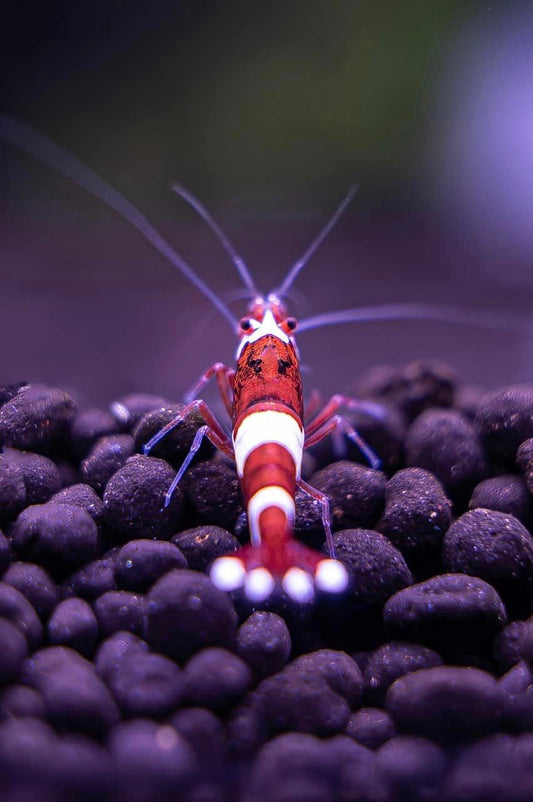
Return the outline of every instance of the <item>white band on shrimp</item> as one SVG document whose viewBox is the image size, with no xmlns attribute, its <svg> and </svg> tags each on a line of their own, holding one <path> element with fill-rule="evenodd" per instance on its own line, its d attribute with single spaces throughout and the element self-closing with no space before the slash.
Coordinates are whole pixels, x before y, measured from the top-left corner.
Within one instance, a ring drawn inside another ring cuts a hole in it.
<svg viewBox="0 0 533 802">
<path fill-rule="evenodd" d="M 296 479 L 300 477 L 303 450 L 304 434 L 296 419 L 287 413 L 273 410 L 266 410 L 253 413 L 245 417 L 233 436 L 234 451 L 237 470 L 239 477 L 243 476 L 245 462 L 249 455 L 259 446 L 271 443 L 275 443 L 281 446 L 292 455 L 295 466 Z"/>
<path fill-rule="evenodd" d="M 288 492 L 282 487 L 273 485 L 262 488 L 256 492 L 249 502 L 247 510 L 251 541 L 253 545 L 259 545 L 261 542 L 261 535 L 259 527 L 259 517 L 264 510 L 271 507 L 275 507 L 282 510 L 290 523 L 294 520 L 295 512 L 295 504 L 294 500 Z"/>
</svg>

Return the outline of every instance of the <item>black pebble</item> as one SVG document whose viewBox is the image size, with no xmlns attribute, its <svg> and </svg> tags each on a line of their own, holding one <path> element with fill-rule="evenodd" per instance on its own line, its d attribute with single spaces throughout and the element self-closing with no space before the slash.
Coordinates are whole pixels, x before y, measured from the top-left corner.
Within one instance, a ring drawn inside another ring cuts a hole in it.
<svg viewBox="0 0 533 802">
<path fill-rule="evenodd" d="M 229 465 L 219 457 L 210 461 L 201 463 L 190 470 L 185 477 L 187 496 L 199 522 L 203 522 L 229 530 L 233 529 L 237 519 L 243 510 L 240 483 L 234 467 Z"/>
<path fill-rule="evenodd" d="M 157 395 L 143 393 L 136 393 L 126 395 L 113 402 L 110 406 L 111 412 L 122 429 L 131 429 L 137 422 L 141 418 L 149 412 L 163 408 L 169 404 L 169 400 Z"/>
<path fill-rule="evenodd" d="M 53 495 L 50 500 L 51 503 L 72 505 L 81 507 L 91 516 L 98 526 L 101 521 L 103 510 L 103 503 L 94 490 L 88 484 L 78 483 L 66 487 Z"/>
<path fill-rule="evenodd" d="M 434 667 L 442 664 L 442 660 L 438 654 L 430 649 L 415 643 L 396 641 L 392 641 L 381 646 L 369 656 L 364 672 L 365 697 L 373 704 L 383 704 L 388 689 L 395 680 L 404 675 L 420 669 Z"/>
<path fill-rule="evenodd" d="M 527 488 L 530 494 L 533 490 L 533 438 L 530 438 L 522 443 L 518 449 L 516 457 L 516 460 L 524 475 Z"/>
<path fill-rule="evenodd" d="M 29 385 L 0 407 L 0 445 L 8 445 L 21 450 L 34 451 L 48 455 L 53 453 L 68 434 L 71 423 L 76 413 L 76 407 L 71 397 L 63 390 L 37 385 Z"/>
<path fill-rule="evenodd" d="M 533 538 L 527 529 L 514 517 L 500 512 L 478 508 L 467 512 L 454 522 L 444 537 L 442 558 L 444 567 L 448 572 L 464 573 L 479 577 L 494 586 L 511 613 L 530 613 L 531 590 L 533 585 Z"/>
<path fill-rule="evenodd" d="M 174 470 L 163 460 L 141 456 L 134 456 L 129 458 L 125 466 L 116 472 L 109 481 L 104 492 L 104 518 L 106 523 L 120 539 L 126 540 L 155 537 L 159 539 L 168 539 L 179 527 L 184 505 L 183 492 L 178 485 L 168 507 L 164 507 L 165 496 L 175 476 Z"/>
<path fill-rule="evenodd" d="M 386 707 L 401 731 L 429 737 L 441 742 L 455 742 L 497 731 L 503 703 L 503 692 L 492 675 L 479 669 L 468 667 L 437 666 L 433 668 L 423 669 L 400 678 L 387 690 Z"/>
<path fill-rule="evenodd" d="M 507 387 L 486 394 L 480 401 L 476 417 L 476 424 L 480 432 L 485 444 L 493 458 L 500 464 L 514 468 L 516 453 L 521 443 L 528 438 L 533 438 L 533 385 L 525 384 Z"/>
<path fill-rule="evenodd" d="M 197 431 L 205 422 L 202 416 L 196 411 L 192 411 L 185 419 L 163 438 L 150 452 L 150 456 L 157 457 L 165 460 L 178 469 L 188 454 Z M 136 451 L 141 451 L 144 445 L 166 425 L 175 419 L 177 415 L 181 413 L 184 408 L 184 404 L 172 404 L 159 409 L 149 412 L 142 417 L 133 430 Z M 213 452 L 213 446 L 205 436 L 195 458 L 195 462 L 207 459 Z"/>
<path fill-rule="evenodd" d="M 7 686 L 2 692 L 0 696 L 0 720 L 28 717 L 33 718 L 44 718 L 46 714 L 46 707 L 41 693 L 33 688 L 23 685 L 16 684 Z"/>
<path fill-rule="evenodd" d="M 3 581 L 19 590 L 29 601 L 41 619 L 47 618 L 59 600 L 59 592 L 57 586 L 46 570 L 35 564 L 23 562 L 13 562 L 3 576 Z"/>
<path fill-rule="evenodd" d="M 18 676 L 23 662 L 27 655 L 28 648 L 26 640 L 19 628 L 8 620 L 0 618 L 0 683 L 7 683 L 15 680 Z"/>
<path fill-rule="evenodd" d="M 70 428 L 70 449 L 75 459 L 79 460 L 85 456 L 96 442 L 97 440 L 106 435 L 114 434 L 119 431 L 118 423 L 111 413 L 105 410 L 96 408 L 92 408 L 79 413 L 72 422 Z"/>
<path fill-rule="evenodd" d="M 260 679 L 277 672 L 281 670 L 288 660 L 291 652 L 291 637 L 287 626 L 283 618 L 273 612 L 256 611 L 238 628 L 236 649 L 238 653 L 246 662 L 251 669 L 255 678 Z"/>
<path fill-rule="evenodd" d="M 44 722 L 37 719 L 25 717 L 4 720 L 0 725 L 0 775 L 2 779 L 2 790 L 6 790 L 6 785 L 14 793 L 6 798 L 27 800 L 31 802 L 57 802 L 57 773 L 60 760 L 57 749 L 58 738 L 53 729 Z"/>
<path fill-rule="evenodd" d="M 94 609 L 98 622 L 100 633 L 104 638 L 117 631 L 126 630 L 142 636 L 144 630 L 145 608 L 145 600 L 144 596 L 126 591 L 109 591 L 100 596 L 94 603 Z"/>
<path fill-rule="evenodd" d="M 413 639 L 436 649 L 439 653 L 453 658 L 474 659 L 476 650 L 486 650 L 506 622 L 506 611 L 496 590 L 483 580 L 462 574 L 443 574 L 400 591 L 390 598 L 384 608 L 384 622 L 392 636 Z"/>
<path fill-rule="evenodd" d="M 101 737 L 118 721 L 119 715 L 116 705 L 108 689 L 96 674 L 94 666 L 70 648 L 59 646 L 53 646 L 38 651 L 25 661 L 22 671 L 23 682 L 39 690 L 43 695 L 49 720 L 59 730 L 75 731 Z"/>
<path fill-rule="evenodd" d="M 202 650 L 190 658 L 185 667 L 184 672 L 186 691 L 186 698 L 189 705 L 200 706 L 217 711 L 227 710 L 242 698 L 250 686 L 251 682 L 251 672 L 247 664 L 239 657 L 224 649 L 213 647 Z"/>
<path fill-rule="evenodd" d="M 43 637 L 43 630 L 41 622 L 35 610 L 31 604 L 21 592 L 7 583 L 0 582 L 0 617 L 4 618 L 16 626 L 22 632 L 26 639 L 30 650 L 36 649 L 41 645 Z"/>
<path fill-rule="evenodd" d="M 99 495 L 103 494 L 109 480 L 119 469 L 123 468 L 127 461 L 134 453 L 134 442 L 132 436 L 125 434 L 117 434 L 101 438 L 93 447 L 88 455 L 81 463 L 81 473 L 84 481 L 94 489 Z"/>
<path fill-rule="evenodd" d="M 74 597 L 66 599 L 59 603 L 47 622 L 46 628 L 49 644 L 68 646 L 87 658 L 92 656 L 96 643 L 98 634 L 98 623 L 91 607 L 84 599 Z"/>
<path fill-rule="evenodd" d="M 476 429 L 472 423 L 457 411 L 437 409 L 424 412 L 414 422 L 408 430 L 405 445 L 407 466 L 424 468 L 434 474 L 442 483 L 448 495 L 455 501 L 461 504 L 469 498 L 475 484 L 485 477 L 487 468 L 484 452 Z"/>
<path fill-rule="evenodd" d="M 385 710 L 373 707 L 365 707 L 357 711 L 351 715 L 346 728 L 346 734 L 362 745 L 370 749 L 375 749 L 388 740 L 394 737 L 397 733 L 393 720 Z"/>
<path fill-rule="evenodd" d="M 87 600 L 92 601 L 109 591 L 116 590 L 114 554 L 106 554 L 97 560 L 90 562 L 78 571 L 71 575 L 62 585 L 62 595 L 65 597 L 78 596 Z"/>
<path fill-rule="evenodd" d="M 122 658 L 116 669 L 110 676 L 109 685 L 124 717 L 149 717 L 159 719 L 170 714 L 179 706 L 185 695 L 186 682 L 184 674 L 171 659 L 158 654 L 145 653 L 135 650 Z"/>
<path fill-rule="evenodd" d="M 186 569 L 172 571 L 166 574 L 155 583 L 147 595 L 147 608 L 146 639 L 153 648 L 179 661 L 186 659 L 200 649 L 210 646 L 230 647 L 234 646 L 237 618 L 232 602 L 226 594 L 214 587 L 210 581 L 204 574 Z"/>
<path fill-rule="evenodd" d="M 181 551 L 185 555 L 189 567 L 194 570 L 203 571 L 218 557 L 231 553 L 237 550 L 239 546 L 239 542 L 236 537 L 229 532 L 217 526 L 207 525 L 185 530 L 173 536 L 172 541 Z"/>
<path fill-rule="evenodd" d="M 523 621 L 512 621 L 496 636 L 493 648 L 493 655 L 501 672 L 506 672 L 521 660 L 522 637 L 526 623 Z"/>
<path fill-rule="evenodd" d="M 17 552 L 25 559 L 43 565 L 54 576 L 59 576 L 82 565 L 95 556 L 98 536 L 96 525 L 89 514 L 77 506 L 49 503 L 42 505 L 36 505 L 28 508 L 21 513 L 13 528 L 13 543 Z"/>
<path fill-rule="evenodd" d="M 398 798 L 402 800 L 415 800 L 438 799 L 442 782 L 448 767 L 448 761 L 443 750 L 426 738 L 400 735 L 383 744 L 376 753 L 376 759 L 378 770 L 383 774 L 390 784 L 392 794 L 398 794 Z"/>
<path fill-rule="evenodd" d="M 19 467 L 15 464 L 8 461 L 4 456 L 0 455 L 0 521 L 6 522 L 15 518 L 25 505 L 26 499 L 26 490 L 23 475 Z"/>
<path fill-rule="evenodd" d="M 222 759 L 225 755 L 226 748 L 225 729 L 220 720 L 210 711 L 203 708 L 190 707 L 179 711 L 171 716 L 168 723 L 185 739 L 194 750 L 195 754 L 202 762 L 202 768 L 209 773 L 209 769 L 212 768 L 213 761 Z"/>
<path fill-rule="evenodd" d="M 142 592 L 146 591 L 162 575 L 175 568 L 187 568 L 187 561 L 177 545 L 165 541 L 143 540 L 132 540 L 121 548 L 114 560 L 117 584 L 121 589 Z"/>
<path fill-rule="evenodd" d="M 44 503 L 63 486 L 63 481 L 60 473 L 55 463 L 49 458 L 39 454 L 11 449 L 6 449 L 4 456 L 10 464 L 17 466 L 22 475 L 26 492 L 25 506 Z"/>
<path fill-rule="evenodd" d="M 69 734 L 58 739 L 56 750 L 58 761 L 57 781 L 59 786 L 59 799 L 80 800 L 91 802 L 112 801 L 115 788 L 112 763 L 108 751 L 101 746 L 82 736 Z"/>
<path fill-rule="evenodd" d="M 109 684 L 112 680 L 112 678 L 119 668 L 123 659 L 133 654 L 143 654 L 148 652 L 148 645 L 139 637 L 128 631 L 117 631 L 101 643 L 95 657 L 95 665 L 98 675 Z"/>
<path fill-rule="evenodd" d="M 489 478 L 483 481 L 475 487 L 469 504 L 469 509 L 483 508 L 500 512 L 508 515 L 512 515 L 527 526 L 531 520 L 531 508 L 529 491 L 525 481 L 522 477 L 515 475 L 506 475 Z"/>
<path fill-rule="evenodd" d="M 372 528 L 378 520 L 384 507 L 386 478 L 384 474 L 349 461 L 341 461 L 332 464 L 314 474 L 309 481 L 312 486 L 326 495 L 330 500 L 330 505 L 333 522 L 335 527 L 344 529 L 353 527 Z"/>
</svg>

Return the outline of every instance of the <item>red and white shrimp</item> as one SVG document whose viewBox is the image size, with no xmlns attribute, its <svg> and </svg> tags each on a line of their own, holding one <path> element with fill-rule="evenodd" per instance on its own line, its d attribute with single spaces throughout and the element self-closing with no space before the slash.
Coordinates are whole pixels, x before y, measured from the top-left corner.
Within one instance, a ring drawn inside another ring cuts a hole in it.
<svg viewBox="0 0 533 802">
<path fill-rule="evenodd" d="M 283 301 L 290 286 L 342 214 L 357 189 L 352 187 L 331 219 L 286 276 L 279 289 L 264 296 L 256 288 L 248 268 L 209 213 L 195 197 L 178 185 L 172 188 L 197 210 L 217 237 L 233 261 L 252 299 L 247 315 L 239 323 L 232 312 L 135 207 L 93 171 L 52 141 L 14 119 L 0 114 L 0 137 L 41 159 L 91 192 L 131 223 L 138 231 L 205 295 L 230 324 L 239 337 L 235 369 L 216 362 L 201 376 L 182 412 L 143 447 L 146 454 L 193 410 L 197 410 L 206 422 L 197 431 L 190 450 L 166 495 L 167 504 L 205 436 L 220 450 L 235 461 L 248 516 L 251 543 L 233 555 L 218 558 L 211 568 L 211 580 L 219 587 L 231 591 L 241 587 L 252 601 L 266 600 L 279 582 L 288 596 L 300 603 L 311 601 L 316 590 L 335 593 L 345 590 L 349 579 L 343 564 L 335 559 L 328 498 L 307 484 L 301 477 L 302 451 L 338 429 L 357 444 L 372 467 L 378 467 L 379 460 L 339 412 L 342 407 L 367 409 L 372 414 L 381 415 L 380 406 L 336 395 L 304 426 L 302 382 L 295 336 L 296 322 L 288 313 Z M 491 328 L 498 327 L 497 316 L 451 307 L 404 304 L 342 310 L 309 318 L 299 323 L 300 332 L 336 323 L 399 318 L 441 320 Z M 316 552 L 293 538 L 296 488 L 305 491 L 320 503 L 329 557 Z M 194 397 L 211 378 L 216 378 L 223 401 L 232 421 L 231 436 L 202 399 Z M 502 316 L 501 327 L 510 329 L 508 316 Z"/>
</svg>

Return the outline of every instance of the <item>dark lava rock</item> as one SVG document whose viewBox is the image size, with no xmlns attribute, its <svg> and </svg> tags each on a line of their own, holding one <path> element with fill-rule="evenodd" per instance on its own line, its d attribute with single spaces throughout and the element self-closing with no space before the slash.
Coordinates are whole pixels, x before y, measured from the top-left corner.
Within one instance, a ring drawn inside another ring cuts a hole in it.
<svg viewBox="0 0 533 802">
<path fill-rule="evenodd" d="M 0 407 L 0 445 L 8 445 L 18 449 L 46 454 L 51 454 L 66 437 L 76 413 L 76 407 L 71 397 L 62 390 L 35 384 L 27 386 Z"/>
<path fill-rule="evenodd" d="M 2 692 L 0 696 L 0 721 L 8 719 L 29 717 L 32 718 L 44 718 L 46 714 L 46 707 L 41 693 L 34 689 L 24 685 L 8 685 Z"/>
<path fill-rule="evenodd" d="M 398 638 L 409 638 L 435 648 L 441 654 L 458 659 L 473 659 L 477 650 L 485 650 L 506 622 L 506 612 L 497 591 L 483 580 L 462 574 L 443 574 L 400 591 L 391 597 L 384 608 L 384 622 L 390 633 Z"/>
<path fill-rule="evenodd" d="M 443 537 L 451 522 L 451 504 L 445 494 L 441 483 L 429 472 L 420 468 L 409 468 L 397 472 L 387 483 L 385 493 L 385 510 L 377 528 L 406 556 L 424 557 L 439 547 Z"/>
<path fill-rule="evenodd" d="M 210 461 L 201 463 L 191 468 L 184 479 L 188 499 L 199 521 L 218 526 L 227 530 L 233 529 L 237 519 L 243 511 L 240 483 L 234 467 L 228 464 L 218 457 Z"/>
<path fill-rule="evenodd" d="M 35 505 L 24 510 L 19 516 L 13 528 L 13 544 L 17 552 L 27 560 L 41 564 L 54 576 L 59 576 L 82 565 L 95 556 L 97 544 L 97 528 L 91 516 L 78 506 L 56 504 L 50 502 L 44 505 Z"/>
<path fill-rule="evenodd" d="M 132 540 L 121 548 L 115 558 L 115 576 L 120 589 L 142 592 L 146 591 L 157 579 L 174 568 L 187 568 L 187 561 L 182 552 L 175 544 L 164 541 L 144 540 Z"/>
<path fill-rule="evenodd" d="M 47 618 L 59 600 L 59 592 L 55 583 L 45 569 L 38 565 L 24 562 L 13 562 L 3 576 L 3 581 L 20 591 L 29 601 L 41 619 Z"/>
<path fill-rule="evenodd" d="M 110 478 L 119 470 L 125 466 L 128 460 L 134 453 L 134 441 L 130 435 L 122 434 L 106 436 L 97 441 L 86 458 L 81 462 L 81 474 L 86 483 L 92 487 L 98 495 L 102 495 Z"/>
<path fill-rule="evenodd" d="M 150 450 L 150 456 L 157 457 L 165 460 L 178 469 L 188 455 L 197 431 L 205 422 L 201 414 L 194 409 L 173 429 L 167 434 Z M 140 452 L 150 439 L 157 434 L 168 424 L 175 420 L 185 408 L 185 404 L 177 403 L 146 413 L 137 424 L 133 432 L 136 450 Z M 202 443 L 194 459 L 196 463 L 200 460 L 208 459 L 213 454 L 213 446 L 205 436 Z"/>
<path fill-rule="evenodd" d="M 399 729 L 405 732 L 426 736 L 438 741 L 454 743 L 497 731 L 504 700 L 504 695 L 493 676 L 476 668 L 438 666 L 433 668 L 423 669 L 404 676 L 395 681 L 387 692 L 386 706 Z"/>
<path fill-rule="evenodd" d="M 461 503 L 469 497 L 475 484 L 485 477 L 487 469 L 484 452 L 475 427 L 468 419 L 454 410 L 437 409 L 424 412 L 415 421 L 408 430 L 405 444 L 407 465 L 426 469 L 436 476 L 452 499 Z"/>
<path fill-rule="evenodd" d="M 273 612 L 256 611 L 238 628 L 236 649 L 238 653 L 247 663 L 256 678 L 262 678 L 280 671 L 287 662 L 291 651 L 291 637 L 287 626 L 283 618 Z"/>
<path fill-rule="evenodd" d="M 49 644 L 56 645 L 68 646 L 86 657 L 90 657 L 93 653 L 97 641 L 98 631 L 98 623 L 91 607 L 84 599 L 74 597 L 66 599 L 59 603 L 47 622 L 46 628 Z"/>
<path fill-rule="evenodd" d="M 183 672 L 168 658 L 158 654 L 144 653 L 133 649 L 121 659 L 115 671 L 110 675 L 109 684 L 115 698 L 124 716 L 129 717 L 141 716 L 159 719 L 168 715 L 178 707 L 185 695 L 186 679 Z"/>
<path fill-rule="evenodd" d="M 400 677 L 423 668 L 430 668 L 442 664 L 442 660 L 437 653 L 426 647 L 413 643 L 397 641 L 393 641 L 380 647 L 370 655 L 364 671 L 364 677 L 365 697 L 374 704 L 383 704 L 388 689 L 393 682 Z"/>
<path fill-rule="evenodd" d="M 190 658 L 185 667 L 184 673 L 186 689 L 186 698 L 189 705 L 200 706 L 217 711 L 227 710 L 242 698 L 251 685 L 251 672 L 247 664 L 239 657 L 224 649 L 213 647 L 202 650 Z"/>
<path fill-rule="evenodd" d="M 77 483 L 63 489 L 53 495 L 50 500 L 51 503 L 72 505 L 80 507 L 86 511 L 93 519 L 98 526 L 100 523 L 103 511 L 103 503 L 94 490 L 89 485 L 81 483 Z"/>
<path fill-rule="evenodd" d="M 104 520 L 120 539 L 149 538 L 167 539 L 179 526 L 183 510 L 183 493 L 180 487 L 176 488 L 168 507 L 164 508 L 165 496 L 176 473 L 164 460 L 141 456 L 132 456 L 127 462 L 125 466 L 116 472 L 107 484 L 104 494 Z"/>
<path fill-rule="evenodd" d="M 346 728 L 346 734 L 362 745 L 370 749 L 375 749 L 385 742 L 397 735 L 396 728 L 392 719 L 388 713 L 383 709 L 372 707 L 365 707 L 357 711 L 351 715 Z"/>
<path fill-rule="evenodd" d="M 95 656 L 95 665 L 97 673 L 106 683 L 110 684 L 114 675 L 118 670 L 123 660 L 127 657 L 136 654 L 144 654 L 148 652 L 148 645 L 139 637 L 128 631 L 118 631 L 102 642 Z"/>
<path fill-rule="evenodd" d="M 531 521 L 531 508 L 529 491 L 525 481 L 522 477 L 515 475 L 506 475 L 489 478 L 483 481 L 475 487 L 469 504 L 469 509 L 482 508 L 498 511 L 507 515 L 512 515 L 526 525 Z"/>
<path fill-rule="evenodd" d="M 384 498 L 386 479 L 384 474 L 380 472 L 349 461 L 341 461 L 332 464 L 316 473 L 311 477 L 310 484 L 329 497 L 332 517 L 335 527 L 344 529 L 355 527 L 370 528 L 375 525 L 380 516 L 384 506 Z"/>
<path fill-rule="evenodd" d="M 31 604 L 21 592 L 7 583 L 0 582 L 0 618 L 5 619 L 15 625 L 22 633 L 25 637 L 31 650 L 38 648 L 41 644 L 43 636 L 43 630 L 41 622 L 35 610 Z"/>
<path fill-rule="evenodd" d="M 39 690 L 43 695 L 49 720 L 59 730 L 82 732 L 99 737 L 105 734 L 118 720 L 119 716 L 117 707 L 108 689 L 95 673 L 94 666 L 73 650 L 59 645 L 39 650 L 24 662 L 22 673 L 23 682 Z"/>
<path fill-rule="evenodd" d="M 113 591 L 117 589 L 114 570 L 115 566 L 114 561 L 114 555 L 104 555 L 101 559 L 90 562 L 85 566 L 70 576 L 65 582 L 62 587 L 62 595 L 65 597 L 78 596 L 87 600 L 92 601 L 109 591 Z"/>
<path fill-rule="evenodd" d="M 98 621 L 99 631 L 104 638 L 117 631 L 126 630 L 138 635 L 142 635 L 144 631 L 145 613 L 146 604 L 144 596 L 126 591 L 108 591 L 94 601 L 94 610 Z"/>
<path fill-rule="evenodd" d="M 70 448 L 76 460 L 79 460 L 87 454 L 91 448 L 101 437 L 118 432 L 119 428 L 117 421 L 110 412 L 96 408 L 91 408 L 79 413 L 72 422 L 70 428 Z"/>
<path fill-rule="evenodd" d="M 15 464 L 8 461 L 4 456 L 0 455 L 0 520 L 7 521 L 14 519 L 25 505 L 26 499 L 26 490 L 23 475 L 19 467 Z"/>
<path fill-rule="evenodd" d="M 226 594 L 214 587 L 206 575 L 190 570 L 173 570 L 162 577 L 154 584 L 147 596 L 147 610 L 146 637 L 151 646 L 178 661 L 185 660 L 197 651 L 208 646 L 217 646 L 230 648 L 234 645 L 237 617 L 232 602 Z"/>
<path fill-rule="evenodd" d="M 0 683 L 4 684 L 15 680 L 18 676 L 23 662 L 27 655 L 28 649 L 26 640 L 19 628 L 8 620 L 0 618 Z"/>
<path fill-rule="evenodd" d="M 236 537 L 229 532 L 217 526 L 201 526 L 185 530 L 172 537 L 172 541 L 186 557 L 189 567 L 194 570 L 203 571 L 218 557 L 234 552 L 239 546 L 239 542 Z"/>
<path fill-rule="evenodd" d="M 507 387 L 486 394 L 480 402 L 476 417 L 476 423 L 487 449 L 495 460 L 504 465 L 514 468 L 515 459 L 517 450 L 523 441 L 533 437 L 533 385 L 524 384 Z"/>
<path fill-rule="evenodd" d="M 130 429 L 145 415 L 149 412 L 160 409 L 169 405 L 169 400 L 157 395 L 145 393 L 133 393 L 121 397 L 110 405 L 111 412 L 122 429 Z"/>
<path fill-rule="evenodd" d="M 443 750 L 426 738 L 400 735 L 383 744 L 377 751 L 376 758 L 378 770 L 383 773 L 390 784 L 392 794 L 397 794 L 400 800 L 419 800 L 438 799 L 442 782 L 448 766 L 448 761 Z"/>
<path fill-rule="evenodd" d="M 196 770 L 196 763 L 194 752 L 184 738 L 179 735 L 173 727 L 143 719 L 135 719 L 128 722 L 123 722 L 113 729 L 108 741 L 108 747 L 117 770 L 120 795 L 120 799 L 129 800 L 146 800 L 161 799 L 165 800 L 178 799 L 177 795 L 190 782 Z"/>
<path fill-rule="evenodd" d="M 500 512 L 478 508 L 466 513 L 456 520 L 449 529 L 444 539 L 443 550 L 443 566 L 449 571 L 477 576 L 494 586 L 511 612 L 526 614 L 530 612 L 531 589 L 533 585 L 533 538 L 526 528 L 514 517 Z"/>
<path fill-rule="evenodd" d="M 47 457 L 29 452 L 19 451 L 15 449 L 6 449 L 4 455 L 9 464 L 17 466 L 22 475 L 26 491 L 25 506 L 45 503 L 55 493 L 60 490 L 63 484 L 61 475 L 55 463 Z"/>
</svg>

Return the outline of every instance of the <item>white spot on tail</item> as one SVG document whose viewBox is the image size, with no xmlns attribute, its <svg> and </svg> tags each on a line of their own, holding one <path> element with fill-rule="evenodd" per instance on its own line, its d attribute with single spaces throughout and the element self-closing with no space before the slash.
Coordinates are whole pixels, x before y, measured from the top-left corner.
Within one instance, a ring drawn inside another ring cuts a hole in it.
<svg viewBox="0 0 533 802">
<path fill-rule="evenodd" d="M 315 584 L 318 589 L 326 592 L 337 593 L 344 591 L 347 587 L 349 578 L 346 568 L 340 561 L 333 559 L 323 559 L 318 564 L 315 573 Z"/>
<path fill-rule="evenodd" d="M 244 563 L 238 557 L 226 556 L 217 559 L 213 564 L 210 571 L 210 578 L 213 584 L 218 588 L 224 591 L 232 591 L 242 586 L 244 582 L 246 573 Z"/>
<path fill-rule="evenodd" d="M 245 417 L 238 428 L 233 434 L 234 452 L 238 476 L 242 477 L 246 460 L 251 453 L 260 446 L 270 443 L 275 443 L 281 446 L 290 453 L 294 461 L 296 478 L 300 477 L 304 438 L 303 430 L 295 418 L 287 413 L 274 410 L 266 410 L 252 413 Z"/>
<path fill-rule="evenodd" d="M 297 567 L 291 567 L 285 574 L 282 581 L 282 586 L 284 590 L 290 598 L 299 603 L 306 603 L 311 601 L 314 596 L 314 588 L 312 576 L 306 571 Z"/>
<path fill-rule="evenodd" d="M 257 602 L 261 602 L 270 596 L 275 586 L 275 582 L 271 573 L 265 567 L 259 567 L 253 569 L 245 575 L 244 590 L 247 597 L 252 601 Z"/>
<path fill-rule="evenodd" d="M 292 523 L 295 513 L 295 504 L 294 500 L 291 496 L 283 487 L 272 485 L 259 489 L 250 500 L 248 504 L 247 512 L 250 531 L 251 541 L 255 546 L 261 544 L 261 535 L 259 527 L 259 518 L 262 512 L 270 507 L 275 507 L 283 511 L 288 521 Z"/>
</svg>

